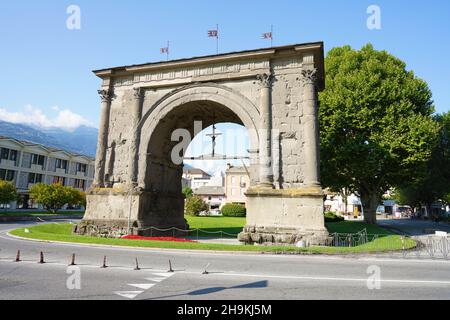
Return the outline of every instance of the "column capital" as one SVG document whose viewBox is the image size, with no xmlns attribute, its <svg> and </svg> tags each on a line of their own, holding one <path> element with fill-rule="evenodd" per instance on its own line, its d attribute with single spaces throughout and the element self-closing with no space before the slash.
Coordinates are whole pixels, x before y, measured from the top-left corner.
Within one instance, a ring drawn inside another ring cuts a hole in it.
<svg viewBox="0 0 450 320">
<path fill-rule="evenodd" d="M 100 95 L 102 102 L 110 102 L 112 100 L 113 96 L 113 91 L 109 89 L 107 90 L 98 90 L 98 94 Z"/>
<path fill-rule="evenodd" d="M 140 100 L 144 97 L 145 93 L 145 90 L 141 87 L 136 87 L 134 88 L 133 89 L 133 95 L 135 99 Z"/>
<path fill-rule="evenodd" d="M 256 77 L 258 81 L 259 79 L 259 84 L 264 88 L 269 88 L 272 86 L 273 78 L 274 78 L 272 74 L 270 73 L 264 73 L 262 74 L 258 74 Z"/>
<path fill-rule="evenodd" d="M 316 85 L 317 77 L 318 70 L 315 68 L 307 68 L 309 69 L 304 69 L 301 71 L 301 75 L 300 79 L 303 85 Z"/>
</svg>

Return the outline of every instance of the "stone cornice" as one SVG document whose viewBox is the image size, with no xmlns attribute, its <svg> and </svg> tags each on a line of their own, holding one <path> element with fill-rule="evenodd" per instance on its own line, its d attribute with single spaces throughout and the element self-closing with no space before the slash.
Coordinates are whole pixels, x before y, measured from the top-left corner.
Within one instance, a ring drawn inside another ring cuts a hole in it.
<svg viewBox="0 0 450 320">
<path fill-rule="evenodd" d="M 315 42 L 317 43 L 312 43 L 292 45 L 269 48 L 228 53 L 223 54 L 191 58 L 169 61 L 142 64 L 117 67 L 96 70 L 92 71 L 99 77 L 110 77 L 117 74 L 141 72 L 152 70 L 156 70 L 172 68 L 177 68 L 193 66 L 197 66 L 203 64 L 210 64 L 248 59 L 249 60 L 263 58 L 270 58 L 287 53 L 293 55 L 306 51 L 316 50 L 320 50 L 324 47 L 322 42 Z"/>
<path fill-rule="evenodd" d="M 248 197 L 256 197 L 260 196 L 271 197 L 283 197 L 287 198 L 310 197 L 323 197 L 325 192 L 319 187 L 307 187 L 295 189 L 272 189 L 260 188 L 256 187 L 251 187 L 247 190 L 246 195 Z"/>
<path fill-rule="evenodd" d="M 276 52 L 273 50 L 267 50 L 265 51 L 252 53 L 240 54 L 233 54 L 222 56 L 212 56 L 196 58 L 189 59 L 185 61 L 181 61 L 167 62 L 152 64 L 143 65 L 126 67 L 124 71 L 129 72 L 139 72 L 171 68 L 179 68 L 195 66 L 205 64 L 211 64 L 236 61 L 248 59 L 255 59 L 271 57 Z"/>
<path fill-rule="evenodd" d="M 176 60 L 125 66 L 93 71 L 97 76 L 103 79 L 103 86 L 119 87 L 138 85 L 144 87 L 179 85 L 183 83 L 202 82 L 249 78 L 253 78 L 258 74 L 280 70 L 294 69 L 301 67 L 304 63 L 311 64 L 318 69 L 318 88 L 324 88 L 324 67 L 321 62 L 323 55 L 323 42 L 293 45 L 238 52 Z"/>
</svg>

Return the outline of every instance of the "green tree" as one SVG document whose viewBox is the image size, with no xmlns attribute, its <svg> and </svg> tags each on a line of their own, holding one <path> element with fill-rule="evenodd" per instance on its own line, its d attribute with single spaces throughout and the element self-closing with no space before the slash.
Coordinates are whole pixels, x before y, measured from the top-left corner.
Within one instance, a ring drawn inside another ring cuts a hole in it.
<svg viewBox="0 0 450 320">
<path fill-rule="evenodd" d="M 86 202 L 86 197 L 85 193 L 77 189 L 70 187 L 64 187 L 67 194 L 67 204 L 71 206 L 75 206 L 80 205 L 85 206 Z"/>
<path fill-rule="evenodd" d="M 326 73 L 326 88 L 319 96 L 320 103 L 321 163 L 323 185 L 333 190 L 348 188 L 355 191 L 361 198 L 366 223 L 376 224 L 376 208 L 380 203 L 382 195 L 391 187 L 401 185 L 415 175 L 418 170 L 422 170 L 429 158 L 436 142 L 439 129 L 431 116 L 434 111 L 431 92 L 424 81 L 416 77 L 412 71 L 407 71 L 405 63 L 385 51 L 376 51 L 370 44 L 357 51 L 348 46 L 331 49 L 325 61 Z"/>
<path fill-rule="evenodd" d="M 0 204 L 6 205 L 7 204 L 17 199 L 17 194 L 15 186 L 11 182 L 0 180 Z"/>
<path fill-rule="evenodd" d="M 408 185 L 398 188 L 397 192 L 399 201 L 414 207 L 426 206 L 427 212 L 431 212 L 431 207 L 434 202 L 441 200 L 446 203 L 447 197 L 450 193 L 450 112 L 442 114 L 437 114 L 434 118 L 440 129 L 438 142 L 433 149 L 429 160 L 423 171 L 418 171 L 415 181 L 411 181 Z"/>
<path fill-rule="evenodd" d="M 49 185 L 41 183 L 33 185 L 29 192 L 31 197 L 38 203 L 44 206 L 45 209 L 50 212 L 55 214 L 66 204 L 67 204 L 71 201 L 75 201 L 74 194 L 68 188 L 63 186 L 60 184 L 53 184 Z"/>
<path fill-rule="evenodd" d="M 182 192 L 184 195 L 186 199 L 187 199 L 193 196 L 193 190 L 189 187 L 184 187 L 182 191 Z"/>
<path fill-rule="evenodd" d="M 208 210 L 208 206 L 203 199 L 199 197 L 194 195 L 186 200 L 185 207 L 185 213 L 188 215 L 193 216 L 197 216 L 203 211 L 204 211 Z"/>
</svg>

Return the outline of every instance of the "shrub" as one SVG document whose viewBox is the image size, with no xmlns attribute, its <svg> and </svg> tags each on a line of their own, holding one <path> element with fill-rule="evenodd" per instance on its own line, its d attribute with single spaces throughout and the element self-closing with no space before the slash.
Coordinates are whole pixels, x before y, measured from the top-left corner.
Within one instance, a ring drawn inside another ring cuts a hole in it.
<svg viewBox="0 0 450 320">
<path fill-rule="evenodd" d="M 33 186 L 30 190 L 30 196 L 38 203 L 44 206 L 46 210 L 52 213 L 57 213 L 65 204 L 74 205 L 83 204 L 84 200 L 84 193 L 76 189 L 58 184 L 47 185 L 42 183 L 40 183 Z"/>
<path fill-rule="evenodd" d="M 17 194 L 15 186 L 10 182 L 0 180 L 0 204 L 8 204 L 8 203 L 17 199 Z"/>
<path fill-rule="evenodd" d="M 340 222 L 345 220 L 344 218 L 339 216 L 332 212 L 325 212 L 324 214 L 325 218 L 325 222 L 327 223 Z"/>
<path fill-rule="evenodd" d="M 245 217 L 246 215 L 246 209 L 243 205 L 237 204 L 233 204 L 229 203 L 231 204 L 226 204 L 222 207 L 221 212 L 223 216 L 234 217 Z"/>
<path fill-rule="evenodd" d="M 208 210 L 208 206 L 203 200 L 203 199 L 197 196 L 192 196 L 186 199 L 185 207 L 185 211 L 186 215 L 195 216 L 199 216 L 199 214 L 203 211 L 204 211 Z"/>
</svg>

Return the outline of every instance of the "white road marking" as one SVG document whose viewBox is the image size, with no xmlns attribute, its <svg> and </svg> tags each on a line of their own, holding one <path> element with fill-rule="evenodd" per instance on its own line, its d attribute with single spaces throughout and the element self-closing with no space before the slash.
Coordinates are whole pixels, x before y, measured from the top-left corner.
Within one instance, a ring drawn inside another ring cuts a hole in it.
<svg viewBox="0 0 450 320">
<path fill-rule="evenodd" d="M 157 284 L 158 283 L 140 283 L 136 284 L 129 284 L 127 285 L 131 286 L 144 290 L 144 291 L 117 291 L 113 293 L 115 294 L 129 299 L 133 299 L 142 293 L 146 290 L 148 290 Z M 154 282 L 160 282 L 165 280 L 172 276 L 174 274 L 158 273 L 151 273 L 152 275 L 157 277 L 145 278 L 145 280 L 146 280 Z"/>
<path fill-rule="evenodd" d="M 167 278 L 146 278 L 144 279 L 150 281 L 155 282 L 160 282 L 166 279 Z"/>
<path fill-rule="evenodd" d="M 145 284 L 128 284 L 129 286 L 133 286 L 138 288 L 140 289 L 147 290 L 154 286 L 156 284 L 147 283 L 143 283 Z"/>
<path fill-rule="evenodd" d="M 157 276 L 167 278 L 171 277 L 174 273 L 151 273 Z"/>
<path fill-rule="evenodd" d="M 118 292 L 114 292 L 114 294 L 130 299 L 134 299 L 135 297 L 144 292 L 145 291 L 116 291 Z"/>
<path fill-rule="evenodd" d="M 363 278 L 327 277 L 322 277 L 300 276 L 287 276 L 265 275 L 248 274 L 228 273 L 224 273 L 220 274 L 216 274 L 217 276 L 240 277 L 268 278 L 277 279 L 307 280 L 326 281 L 344 281 L 363 282 L 367 282 L 367 278 Z M 393 283 L 421 284 L 435 284 L 450 285 L 450 281 L 432 280 L 419 280 L 397 279 L 381 279 L 380 282 Z"/>
</svg>

